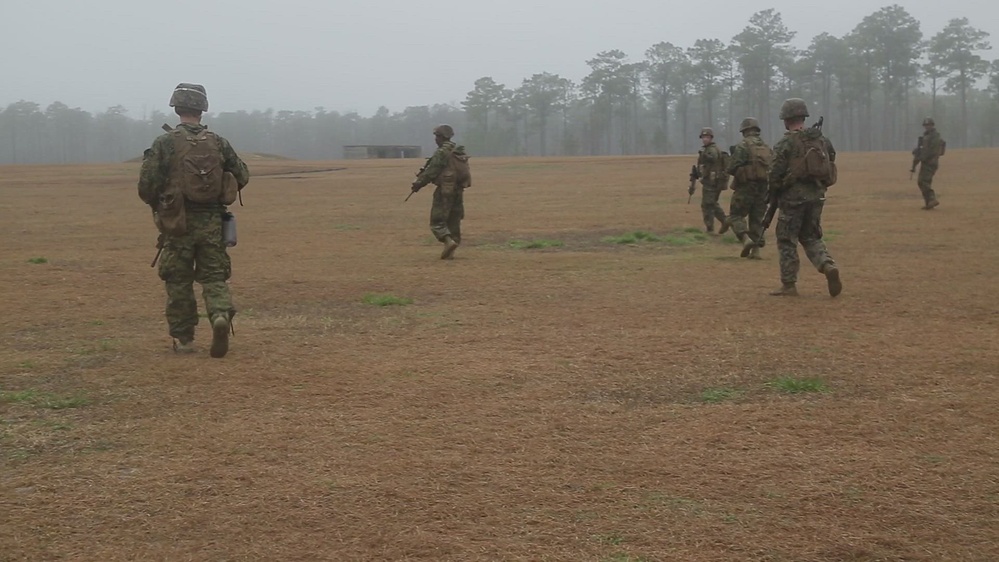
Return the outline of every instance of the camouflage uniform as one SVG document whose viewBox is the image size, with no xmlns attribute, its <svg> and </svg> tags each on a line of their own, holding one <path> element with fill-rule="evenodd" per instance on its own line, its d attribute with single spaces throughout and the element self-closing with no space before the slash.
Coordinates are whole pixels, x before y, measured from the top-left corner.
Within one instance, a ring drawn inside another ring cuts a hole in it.
<svg viewBox="0 0 999 562">
<path fill-rule="evenodd" d="M 939 165 L 939 158 L 943 150 L 943 141 L 940 134 L 935 128 L 935 123 L 930 117 L 923 121 L 924 126 L 929 126 L 922 138 L 922 145 L 917 150 L 915 155 L 920 160 L 920 165 L 917 184 L 924 198 L 925 205 L 924 209 L 928 210 L 939 205 L 936 195 L 932 187 L 932 181 Z"/>
<path fill-rule="evenodd" d="M 449 259 L 452 255 L 454 250 L 461 242 L 461 222 L 464 217 L 463 192 L 470 184 L 457 179 L 453 173 L 449 173 L 452 154 L 467 157 L 464 146 L 457 145 L 449 139 L 455 134 L 450 126 L 443 125 L 434 129 L 435 136 L 439 138 L 438 148 L 428 160 L 425 166 L 419 173 L 412 187 L 413 191 L 417 191 L 426 185 L 432 183 L 436 186 L 430 216 L 430 228 L 435 238 L 446 245 L 442 258 Z"/>
<path fill-rule="evenodd" d="M 728 177 L 723 167 L 723 156 L 721 151 L 713 141 L 703 146 L 699 151 L 697 165 L 701 177 L 702 189 L 702 196 L 701 207 L 703 221 L 707 232 L 714 232 L 714 220 L 717 219 L 722 224 L 721 231 L 727 230 L 726 217 L 723 210 L 718 202 L 721 192 L 727 189 Z M 708 128 L 702 131 L 702 137 L 707 134 Z"/>
<path fill-rule="evenodd" d="M 188 201 L 185 205 L 187 232 L 179 236 L 163 235 L 163 251 L 158 271 L 160 278 L 164 281 L 167 295 L 166 312 L 170 336 L 185 344 L 193 340 L 198 319 L 197 304 L 193 286 L 194 280 L 202 285 L 202 294 L 209 319 L 222 315 L 230 320 L 235 313 L 227 282 L 231 275 L 231 263 L 222 238 L 222 214 L 226 208 L 220 203 L 198 204 Z M 144 154 L 138 186 L 139 197 L 155 210 L 160 191 L 167 183 L 175 150 L 172 135 L 168 133 L 158 137 Z M 228 141 L 219 136 L 218 140 L 224 169 L 234 175 L 240 188 L 249 182 L 249 173 L 246 165 L 238 156 Z M 183 123 L 178 126 L 195 136 L 205 129 L 205 125 Z"/>
<path fill-rule="evenodd" d="M 729 223 L 738 239 L 745 243 L 754 242 L 750 246 L 748 257 L 759 258 L 759 244 L 763 234 L 762 221 L 767 205 L 767 180 L 749 181 L 739 181 L 737 177 L 733 182 L 733 193 L 730 204 Z M 739 169 L 750 164 L 751 156 L 750 147 L 761 146 L 769 148 L 761 138 L 758 124 L 744 129 L 744 139 L 734 147 L 731 160 L 727 172 L 735 177 Z"/>
<path fill-rule="evenodd" d="M 834 148 L 818 129 L 812 128 L 786 132 L 784 136 L 774 147 L 773 153 L 774 157 L 769 176 L 769 189 L 777 191 L 779 214 L 776 232 L 782 287 L 771 294 L 778 295 L 797 295 L 795 287 L 800 266 L 797 245 L 801 244 L 813 266 L 827 277 L 831 296 L 837 296 L 842 289 L 839 279 L 838 269 L 823 240 L 821 221 L 827 187 L 818 183 L 799 180 L 789 177 L 790 161 L 803 156 L 799 154 L 800 144 L 796 142 L 795 135 L 807 135 L 811 138 L 820 137 L 824 141 L 830 162 L 835 162 L 836 153 Z M 800 105 L 802 116 L 807 117 L 804 101 L 797 99 L 785 101 L 785 108 L 790 101 Z M 780 118 L 787 119 L 784 107 Z"/>
</svg>

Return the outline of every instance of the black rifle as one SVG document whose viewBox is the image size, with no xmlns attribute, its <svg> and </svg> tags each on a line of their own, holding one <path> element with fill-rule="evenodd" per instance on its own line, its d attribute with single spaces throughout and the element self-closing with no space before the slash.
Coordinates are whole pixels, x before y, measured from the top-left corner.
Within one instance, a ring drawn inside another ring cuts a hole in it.
<svg viewBox="0 0 999 562">
<path fill-rule="evenodd" d="M 775 186 L 771 185 L 768 191 L 768 206 L 761 223 L 762 229 L 759 244 L 762 248 L 764 242 L 763 235 L 770 226 L 779 207 L 779 196 L 782 190 L 782 186 Z M 824 116 L 820 116 L 819 120 L 810 128 L 815 129 L 821 132 L 822 127 L 824 123 Z"/>
<path fill-rule="evenodd" d="M 920 155 L 923 145 L 924 139 L 923 135 L 917 138 L 917 144 L 916 148 L 912 150 L 913 159 L 912 164 L 910 170 L 910 180 L 912 180 L 915 172 L 916 168 L 920 161 Z"/>
<path fill-rule="evenodd" d="M 427 159 L 423 166 L 419 169 L 416 174 L 417 179 L 426 169 L 433 157 L 433 155 Z M 404 202 L 408 201 L 411 196 L 418 191 L 414 188 L 406 198 L 405 198 Z"/>
<path fill-rule="evenodd" d="M 693 195 L 696 189 L 696 181 L 702 177 L 696 165 L 692 165 L 691 171 L 689 177 L 690 183 L 688 191 L 688 204 L 690 203 L 692 195 Z"/>
</svg>

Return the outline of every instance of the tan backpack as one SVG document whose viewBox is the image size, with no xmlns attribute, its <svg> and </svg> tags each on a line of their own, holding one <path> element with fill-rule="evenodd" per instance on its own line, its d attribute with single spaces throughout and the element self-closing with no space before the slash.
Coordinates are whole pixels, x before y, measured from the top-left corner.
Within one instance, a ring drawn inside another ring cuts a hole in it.
<svg viewBox="0 0 999 562">
<path fill-rule="evenodd" d="M 827 142 L 820 132 L 810 129 L 793 135 L 794 149 L 794 155 L 788 161 L 788 180 L 795 181 L 820 183 L 824 188 L 836 184 L 837 176 L 835 163 L 831 160 L 828 150 Z"/>
<path fill-rule="evenodd" d="M 746 145 L 749 153 L 749 162 L 744 166 L 742 166 L 737 170 L 742 172 L 744 176 L 741 180 L 748 182 L 754 182 L 767 181 L 769 172 L 773 157 L 771 149 L 765 143 L 759 142 Z"/>
<path fill-rule="evenodd" d="M 169 173 L 170 183 L 177 186 L 185 199 L 194 203 L 219 203 L 230 204 L 223 201 L 224 189 L 224 174 L 222 158 L 218 138 L 214 133 L 205 129 L 194 135 L 182 127 L 171 131 L 175 152 Z"/>
<path fill-rule="evenodd" d="M 469 155 L 464 153 L 458 153 L 452 150 L 449 160 L 449 167 L 453 169 L 455 174 L 455 183 L 457 187 L 466 188 L 471 186 L 471 176 L 469 162 Z"/>
</svg>

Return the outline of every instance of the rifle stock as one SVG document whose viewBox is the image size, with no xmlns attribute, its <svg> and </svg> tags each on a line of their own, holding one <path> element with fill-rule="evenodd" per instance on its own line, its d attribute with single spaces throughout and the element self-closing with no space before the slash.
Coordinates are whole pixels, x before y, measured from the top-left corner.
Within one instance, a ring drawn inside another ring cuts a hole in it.
<svg viewBox="0 0 999 562">
<path fill-rule="evenodd" d="M 923 141 L 924 139 L 921 135 L 917 140 L 917 144 L 916 148 L 912 151 L 913 157 L 912 164 L 910 170 L 910 180 L 913 179 L 913 175 L 916 171 L 917 166 L 920 161 L 920 156 L 921 150 L 923 146 Z"/>
</svg>

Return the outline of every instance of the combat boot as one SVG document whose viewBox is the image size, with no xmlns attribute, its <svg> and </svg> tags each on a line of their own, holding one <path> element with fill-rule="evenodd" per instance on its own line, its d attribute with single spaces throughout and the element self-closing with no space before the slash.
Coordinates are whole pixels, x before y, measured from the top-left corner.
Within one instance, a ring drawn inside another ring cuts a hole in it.
<svg viewBox="0 0 999 562">
<path fill-rule="evenodd" d="M 829 295 L 835 297 L 841 293 L 843 288 L 838 269 L 835 265 L 828 265 L 822 270 L 827 280 Z"/>
<path fill-rule="evenodd" d="M 760 250 L 759 246 L 754 246 L 750 254 L 749 258 L 751 259 L 758 260 L 762 260 L 762 258 L 760 254 Z"/>
<path fill-rule="evenodd" d="M 793 283 L 783 283 L 781 287 L 769 293 L 770 295 L 775 296 L 791 296 L 795 297 L 799 295 L 796 289 L 796 285 Z"/>
<path fill-rule="evenodd" d="M 175 353 L 182 354 L 187 354 L 194 353 L 196 350 L 194 346 L 193 338 L 181 338 L 173 341 L 173 349 Z"/>
<path fill-rule="evenodd" d="M 720 219 L 721 225 L 719 231 L 719 235 L 723 235 L 729 230 L 731 226 L 729 222 L 729 218 Z"/>
<path fill-rule="evenodd" d="M 227 313 L 223 313 L 216 316 L 212 321 L 212 341 L 210 349 L 210 356 L 214 358 L 222 358 L 227 354 L 229 345 L 230 323 L 229 317 Z"/>
<path fill-rule="evenodd" d="M 740 255 L 744 258 L 750 257 L 753 250 L 758 250 L 756 243 L 749 237 L 747 236 L 743 243 L 743 247 Z"/>
<path fill-rule="evenodd" d="M 441 259 L 452 259 L 455 251 L 458 247 L 459 243 L 454 240 L 451 236 L 446 236 L 443 241 L 445 246 L 441 254 Z"/>
<path fill-rule="evenodd" d="M 934 198 L 927 203 L 925 209 L 927 210 L 931 210 L 936 207 L 940 205 L 938 200 Z"/>
</svg>

